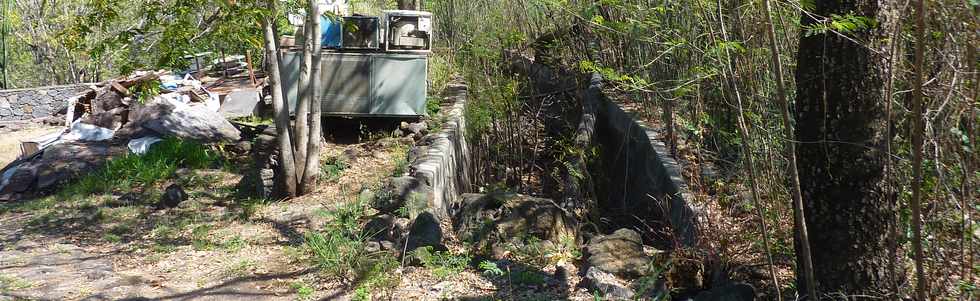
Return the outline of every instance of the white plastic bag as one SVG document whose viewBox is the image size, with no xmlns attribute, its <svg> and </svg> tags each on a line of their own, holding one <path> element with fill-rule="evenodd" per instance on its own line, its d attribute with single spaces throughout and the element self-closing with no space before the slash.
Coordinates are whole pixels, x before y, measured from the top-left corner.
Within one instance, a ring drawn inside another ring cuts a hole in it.
<svg viewBox="0 0 980 301">
<path fill-rule="evenodd" d="M 158 142 L 162 141 L 162 139 L 158 137 L 154 136 L 148 136 L 140 138 L 133 139 L 128 142 L 128 147 L 131 153 L 139 155 L 146 153 L 152 145 Z"/>
</svg>

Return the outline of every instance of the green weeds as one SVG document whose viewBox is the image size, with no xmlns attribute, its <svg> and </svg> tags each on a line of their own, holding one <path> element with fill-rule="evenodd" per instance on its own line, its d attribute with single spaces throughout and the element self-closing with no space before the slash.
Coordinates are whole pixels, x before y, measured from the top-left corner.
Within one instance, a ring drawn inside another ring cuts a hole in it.
<svg viewBox="0 0 980 301">
<path fill-rule="evenodd" d="M 358 198 L 333 210 L 320 213 L 331 220 L 319 231 L 308 232 L 304 235 L 305 245 L 312 255 L 315 263 L 319 270 L 330 277 L 356 289 L 352 299 L 370 300 L 371 292 L 390 295 L 393 290 L 401 281 L 400 275 L 394 272 L 399 266 L 399 262 L 392 253 L 385 251 L 368 252 L 365 247 L 369 238 L 367 234 L 362 233 L 360 221 L 366 215 L 367 201 Z"/>
<path fill-rule="evenodd" d="M 195 142 L 169 137 L 152 146 L 148 152 L 142 155 L 129 154 L 109 161 L 102 169 L 85 176 L 62 190 L 61 195 L 63 200 L 75 195 L 88 195 L 96 193 L 108 193 L 118 189 L 130 188 L 134 186 L 140 186 L 147 187 L 169 177 L 180 167 L 185 167 L 195 169 L 207 168 L 219 158 L 216 154 L 203 145 Z"/>
<path fill-rule="evenodd" d="M 458 274 L 465 270 L 472 258 L 466 254 L 454 254 L 444 251 L 433 251 L 431 247 L 424 247 L 414 250 L 414 256 L 420 260 L 424 266 L 432 272 L 438 279 L 445 279 Z"/>
<path fill-rule="evenodd" d="M 321 178 L 331 182 L 338 181 L 343 174 L 343 172 L 351 166 L 348 161 L 342 157 L 330 157 L 325 160 L 322 164 L 321 169 Z"/>
</svg>

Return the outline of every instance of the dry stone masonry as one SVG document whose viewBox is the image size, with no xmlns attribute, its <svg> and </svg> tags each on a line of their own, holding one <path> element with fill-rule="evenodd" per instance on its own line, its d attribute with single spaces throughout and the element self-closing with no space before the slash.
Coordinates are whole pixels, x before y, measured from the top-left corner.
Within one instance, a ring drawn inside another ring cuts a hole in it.
<svg viewBox="0 0 980 301">
<path fill-rule="evenodd" d="M 47 117 L 51 116 L 66 108 L 67 100 L 72 97 L 88 88 L 87 84 L 77 84 L 75 85 L 51 86 L 45 87 L 18 89 L 0 90 L 0 121 L 13 121 L 28 120 Z"/>
</svg>

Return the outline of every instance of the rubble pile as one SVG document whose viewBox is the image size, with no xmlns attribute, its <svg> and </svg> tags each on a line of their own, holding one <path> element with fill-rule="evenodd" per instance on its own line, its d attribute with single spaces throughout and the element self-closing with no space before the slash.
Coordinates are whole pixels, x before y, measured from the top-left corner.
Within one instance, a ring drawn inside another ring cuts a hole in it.
<svg viewBox="0 0 980 301">
<path fill-rule="evenodd" d="M 67 111 L 64 117 L 65 130 L 34 139 L 30 147 L 23 147 L 25 153 L 17 160 L 0 170 L 0 200 L 14 200 L 41 195 L 78 176 L 98 169 L 109 159 L 130 152 L 140 154 L 163 137 L 170 136 L 207 143 L 240 141 L 240 132 L 218 112 L 220 105 L 218 96 L 204 88 L 200 82 L 189 76 L 181 78 L 164 71 L 141 71 L 132 75 L 97 84 L 69 99 Z"/>
</svg>

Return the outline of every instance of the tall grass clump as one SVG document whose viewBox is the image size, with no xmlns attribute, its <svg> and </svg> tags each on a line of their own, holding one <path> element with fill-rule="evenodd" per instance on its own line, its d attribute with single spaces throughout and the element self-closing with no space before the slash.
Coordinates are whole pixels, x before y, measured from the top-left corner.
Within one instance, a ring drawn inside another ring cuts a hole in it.
<svg viewBox="0 0 980 301">
<path fill-rule="evenodd" d="M 218 154 L 202 144 L 173 137 L 168 137 L 155 144 L 143 155 L 130 154 L 108 161 L 104 167 L 83 177 L 66 188 L 63 192 L 71 195 L 84 194 L 107 193 L 117 189 L 138 186 L 148 187 L 169 177 L 179 168 L 201 169 L 206 168 L 219 159 Z"/>
<path fill-rule="evenodd" d="M 367 200 L 359 199 L 349 202 L 336 209 L 326 212 L 325 216 L 331 220 L 319 231 L 312 231 L 305 234 L 305 245 L 312 254 L 317 268 L 326 275 L 366 294 L 370 296 L 374 292 L 381 295 L 390 294 L 391 290 L 399 284 L 401 278 L 393 271 L 399 267 L 396 256 L 388 251 L 369 251 L 365 247 L 373 233 L 363 233 L 360 222 L 366 214 Z"/>
</svg>

